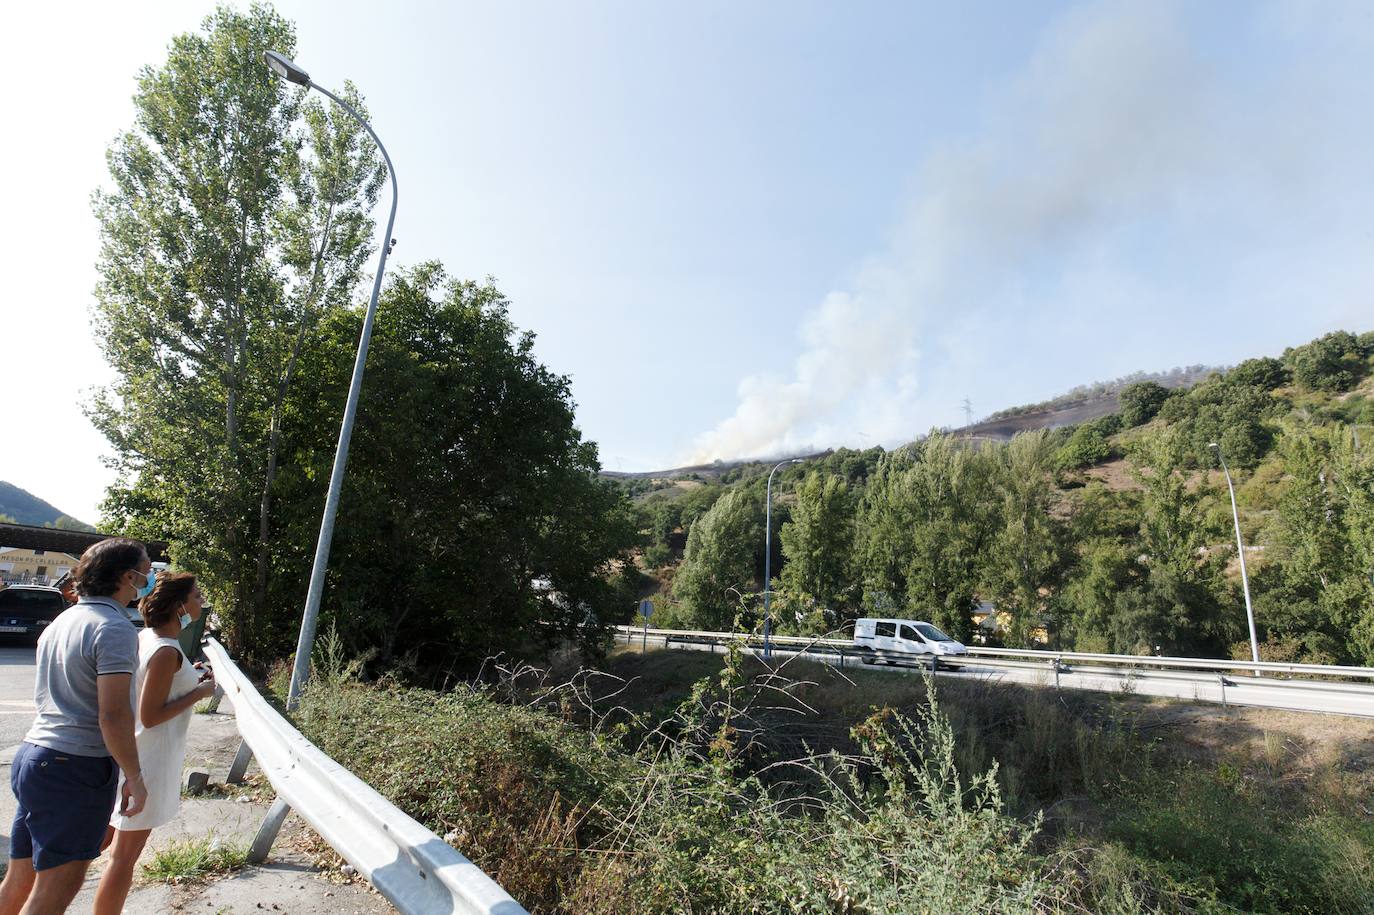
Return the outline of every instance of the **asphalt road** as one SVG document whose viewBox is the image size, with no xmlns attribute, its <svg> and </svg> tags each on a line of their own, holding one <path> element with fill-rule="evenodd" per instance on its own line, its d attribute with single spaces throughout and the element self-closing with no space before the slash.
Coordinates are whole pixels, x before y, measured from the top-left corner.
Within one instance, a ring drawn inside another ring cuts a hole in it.
<svg viewBox="0 0 1374 915">
<path fill-rule="evenodd" d="M 0 646 L 0 765 L 7 767 L 15 751 L 32 723 L 34 712 L 33 698 L 34 676 L 34 646 L 7 644 Z"/>
<path fill-rule="evenodd" d="M 1056 678 L 1051 670 L 981 664 L 975 655 L 959 659 L 957 671 L 942 667 L 936 674 L 941 678 L 972 679 L 994 683 L 1003 682 L 1042 687 L 1053 686 L 1102 692 L 1135 694 L 1213 703 L 1266 707 L 1300 711 L 1374 717 L 1374 685 L 1368 683 L 1293 679 L 1257 678 L 1241 674 L 1220 675 L 1208 672 L 1115 669 L 1085 664 L 1066 667 Z M 919 662 L 892 666 L 882 663 L 862 668 L 896 674 L 919 675 L 924 665 Z M 674 642 L 671 648 L 715 652 L 717 646 L 707 643 Z M 825 652 L 808 656 L 822 663 L 835 664 L 835 657 Z M 773 657 L 796 657 L 800 652 L 774 647 Z M 858 669 L 861 665 L 851 656 L 847 666 Z M 759 654 L 759 650 L 747 648 L 748 653 Z"/>
<path fill-rule="evenodd" d="M 34 646 L 0 644 L 0 778 L 4 779 L 0 787 L 0 858 L 8 859 L 10 828 L 15 812 L 16 803 L 9 784 L 10 762 L 32 723 L 34 714 L 33 694 L 34 680 Z"/>
</svg>

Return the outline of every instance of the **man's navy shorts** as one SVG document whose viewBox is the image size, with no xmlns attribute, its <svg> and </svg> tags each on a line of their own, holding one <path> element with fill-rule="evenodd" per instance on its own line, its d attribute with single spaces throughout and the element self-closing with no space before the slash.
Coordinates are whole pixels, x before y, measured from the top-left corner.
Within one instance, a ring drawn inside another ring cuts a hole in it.
<svg viewBox="0 0 1374 915">
<path fill-rule="evenodd" d="M 111 757 L 85 757 L 57 751 L 25 742 L 18 751 L 11 766 L 11 785 L 19 804 L 11 830 L 10 858 L 32 858 L 34 870 L 42 870 L 74 861 L 88 861 L 99 857 L 101 844 L 115 804 L 119 769 Z"/>
</svg>

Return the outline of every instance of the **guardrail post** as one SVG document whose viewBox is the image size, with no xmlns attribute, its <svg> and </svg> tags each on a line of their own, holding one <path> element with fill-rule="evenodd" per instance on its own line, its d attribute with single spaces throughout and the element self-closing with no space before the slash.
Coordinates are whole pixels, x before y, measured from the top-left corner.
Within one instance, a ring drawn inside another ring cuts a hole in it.
<svg viewBox="0 0 1374 915">
<path fill-rule="evenodd" d="M 209 715 L 217 712 L 221 701 L 224 695 L 223 688 L 216 683 L 216 689 L 212 696 L 209 700 L 205 712 Z"/>
<path fill-rule="evenodd" d="M 254 755 L 246 740 L 242 740 L 226 778 L 226 784 L 238 784 L 243 782 L 248 765 Z"/>
<path fill-rule="evenodd" d="M 1060 688 L 1060 663 L 1059 658 L 1055 657 L 1051 662 L 1054 675 L 1054 681 L 1056 690 Z"/>
<path fill-rule="evenodd" d="M 1225 676 L 1221 674 L 1218 674 L 1218 680 L 1220 688 L 1221 702 L 1222 706 L 1227 708 L 1226 691 L 1226 683 Z"/>
<path fill-rule="evenodd" d="M 269 809 L 252 843 L 247 858 L 248 862 L 255 865 L 264 863 L 290 809 L 289 805 L 278 797 Z"/>
</svg>

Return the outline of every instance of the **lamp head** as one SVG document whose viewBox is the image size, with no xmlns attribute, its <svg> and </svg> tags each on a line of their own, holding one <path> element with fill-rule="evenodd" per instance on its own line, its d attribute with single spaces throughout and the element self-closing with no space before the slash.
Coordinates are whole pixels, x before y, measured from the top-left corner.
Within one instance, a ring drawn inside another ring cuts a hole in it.
<svg viewBox="0 0 1374 915">
<path fill-rule="evenodd" d="M 1207 447 L 1212 449 L 1219 450 L 1219 444 L 1216 442 L 1210 442 Z"/>
<path fill-rule="evenodd" d="M 285 56 L 275 51 L 265 49 L 264 57 L 268 66 L 280 76 L 292 82 L 305 86 L 310 86 L 310 78 L 307 72 Z"/>
</svg>

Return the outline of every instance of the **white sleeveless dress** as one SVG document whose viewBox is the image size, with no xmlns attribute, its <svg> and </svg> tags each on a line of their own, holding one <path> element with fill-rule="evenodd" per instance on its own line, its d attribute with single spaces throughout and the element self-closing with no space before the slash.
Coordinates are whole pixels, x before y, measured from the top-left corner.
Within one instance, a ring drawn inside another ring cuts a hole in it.
<svg viewBox="0 0 1374 915">
<path fill-rule="evenodd" d="M 135 680 L 136 741 L 144 783 L 149 794 L 143 811 L 131 817 L 121 815 L 117 806 L 111 818 L 111 825 L 120 830 L 140 830 L 157 828 L 171 821 L 179 811 L 181 782 L 185 755 L 186 737 L 192 713 L 191 708 L 169 720 L 145 729 L 137 712 L 148 664 L 155 653 L 166 645 L 175 648 L 182 664 L 174 675 L 169 691 L 168 702 L 183 697 L 197 687 L 201 673 L 183 656 L 177 639 L 158 636 L 151 628 L 139 632 L 139 665 Z M 115 796 L 121 799 L 124 780 L 121 772 L 120 793 Z"/>
</svg>

